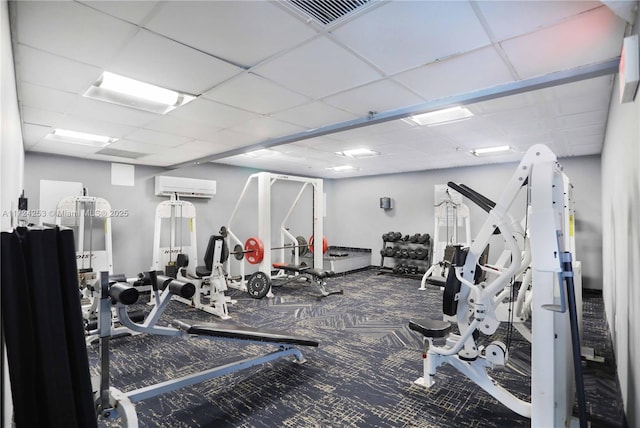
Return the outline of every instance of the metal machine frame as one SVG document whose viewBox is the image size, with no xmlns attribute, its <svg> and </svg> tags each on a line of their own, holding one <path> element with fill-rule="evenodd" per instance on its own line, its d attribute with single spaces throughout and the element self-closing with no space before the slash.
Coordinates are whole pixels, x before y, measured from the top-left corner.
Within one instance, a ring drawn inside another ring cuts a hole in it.
<svg viewBox="0 0 640 428">
<path fill-rule="evenodd" d="M 191 202 L 179 200 L 178 195 L 173 195 L 170 200 L 161 202 L 157 207 L 155 214 L 153 260 L 151 270 L 163 272 L 167 251 L 170 259 L 173 252 L 177 255 L 185 250 L 189 260 L 186 267 L 178 267 L 177 277 L 195 283 L 197 287 L 195 295 L 188 299 L 177 295 L 172 298 L 183 303 L 224 319 L 229 319 L 228 308 L 229 303 L 236 302 L 224 294 L 227 289 L 227 281 L 219 265 L 214 266 L 210 275 L 205 277 L 197 276 L 196 269 L 197 262 L 196 213 L 195 207 Z M 178 246 L 176 243 L 176 228 L 184 226 L 179 222 L 189 220 L 189 246 L 183 246 L 181 238 Z M 161 248 L 162 219 L 169 220 L 170 224 L 170 248 Z M 150 293 L 150 304 L 156 304 L 156 293 Z M 203 300 L 205 294 L 208 298 L 208 303 Z"/>
<path fill-rule="evenodd" d="M 241 203 L 245 197 L 251 183 L 256 182 L 258 191 L 258 204 L 257 208 L 258 226 L 258 235 L 265 245 L 263 259 L 258 265 L 258 270 L 265 273 L 271 280 L 272 263 L 271 236 L 271 188 L 278 181 L 289 181 L 302 183 L 302 186 L 293 204 L 281 226 L 281 247 L 285 247 L 288 238 L 293 246 L 298 244 L 296 239 L 284 226 L 306 187 L 310 185 L 313 189 L 313 237 L 323 237 L 323 219 L 324 207 L 323 180 L 304 177 L 284 175 L 265 172 L 261 172 L 252 175 L 248 178 L 226 226 L 227 232 L 228 247 L 232 248 L 237 244 L 243 246 L 244 244 L 233 231 L 232 226 Z M 230 282 L 230 286 L 246 291 L 245 265 L 244 259 L 239 261 L 239 276 L 233 277 L 239 279 Z M 322 269 L 323 265 L 322 238 L 320 238 L 313 255 L 313 268 Z M 231 257 L 225 263 L 225 269 L 231 276 L 231 261 L 236 259 Z M 281 260 L 284 260 L 285 248 L 279 248 Z M 273 297 L 271 290 L 266 296 Z M 294 254 L 298 256 L 299 252 Z"/>
<path fill-rule="evenodd" d="M 574 274 L 565 271 L 563 255 L 570 257 L 573 250 L 573 209 L 568 191 L 570 184 L 558 163 L 555 155 L 545 145 L 534 145 L 527 151 L 497 203 L 489 211 L 489 215 L 478 235 L 469 248 L 463 265 L 455 267 L 455 275 L 461 286 L 455 297 L 457 307 L 455 319 L 461 335 L 448 335 L 445 346 L 434 346 L 432 338 L 447 336 L 438 332 L 430 337 L 425 332 L 424 373 L 415 383 L 427 388 L 434 384 L 437 367 L 443 364 L 450 364 L 516 413 L 530 418 L 533 427 L 570 426 L 574 397 L 574 379 L 581 379 L 572 368 L 579 370 L 571 344 L 574 338 L 571 311 L 566 310 L 566 294 L 563 290 L 563 278 Z M 500 385 L 486 373 L 487 368 L 503 367 L 508 359 L 508 351 L 502 342 L 494 341 L 483 350 L 477 346 L 473 333 L 477 330 L 487 335 L 495 333 L 501 321 L 495 310 L 498 303 L 495 298 L 521 270 L 526 261 L 514 237 L 518 223 L 513 222 L 508 211 L 522 188 L 530 193 L 530 207 L 529 222 L 531 253 L 532 302 L 531 373 L 531 403 L 521 400 Z M 477 283 L 475 276 L 480 256 L 497 227 L 511 256 L 511 262 L 490 281 Z"/>
<path fill-rule="evenodd" d="M 421 285 L 419 290 L 426 290 L 427 280 L 440 268 L 442 273 L 442 277 L 446 277 L 447 267 L 444 265 L 445 261 L 445 250 L 448 245 L 454 245 L 459 244 L 467 246 L 471 243 L 470 214 L 468 206 L 462 202 L 462 197 L 456 192 L 454 197 L 451 196 L 451 191 L 445 184 L 443 190 L 436 185 L 435 189 L 436 204 L 434 208 L 433 261 L 434 264 L 426 271 L 421 280 Z M 458 241 L 458 234 L 460 226 L 464 228 L 465 237 L 464 241 Z M 443 241 L 440 231 L 444 227 L 446 231 L 446 236 Z"/>
<path fill-rule="evenodd" d="M 201 333 L 182 328 L 186 322 L 178 320 L 174 321 L 172 326 L 158 326 L 157 323 L 172 298 L 193 285 L 178 280 L 175 289 L 172 284 L 167 284 L 161 291 L 157 280 L 152 280 L 152 293 L 157 303 L 141 325 L 129 319 L 126 306 L 134 301 L 123 303 L 130 297 L 120 298 L 133 291 L 137 300 L 137 291 L 125 288 L 119 288 L 126 291 L 120 293 L 120 297 L 114 293 L 105 271 L 101 277 L 101 316 L 99 325 L 100 347 L 100 374 L 94 378 L 94 388 L 97 389 L 95 400 L 100 417 L 104 419 L 121 418 L 126 428 L 135 428 L 139 427 L 135 403 L 186 387 L 278 359 L 293 356 L 296 363 L 304 363 L 306 359 L 296 345 L 319 346 L 316 341 L 309 339 L 302 342 L 297 338 L 271 331 L 264 331 L 241 328 L 238 333 L 229 332 L 228 328 L 213 324 L 200 323 L 195 325 Z M 233 340 L 256 345 L 270 345 L 278 348 L 271 352 L 237 361 L 156 384 L 125 392 L 110 386 L 109 361 L 109 341 L 111 336 L 110 323 L 111 307 L 114 301 L 120 321 L 128 328 L 140 333 L 189 338 L 201 336 L 203 338 L 217 340 Z"/>
<path fill-rule="evenodd" d="M 98 303 L 99 287 L 97 273 L 103 271 L 113 274 L 112 235 L 111 220 L 112 212 L 111 205 L 104 198 L 89 196 L 75 196 L 64 197 L 57 204 L 55 216 L 55 223 L 58 227 L 63 225 L 63 218 L 74 218 L 73 228 L 77 228 L 76 241 L 76 259 L 78 266 L 78 278 L 83 298 L 87 299 L 89 303 L 81 305 L 83 318 L 88 322 L 98 317 Z M 103 223 L 105 250 L 93 250 L 93 218 L 103 219 Z M 85 244 L 86 234 L 86 219 L 89 219 L 89 239 L 88 250 Z M 89 332 L 87 343 L 96 339 L 97 330 Z M 121 330 L 112 326 L 114 332 Z"/>
</svg>

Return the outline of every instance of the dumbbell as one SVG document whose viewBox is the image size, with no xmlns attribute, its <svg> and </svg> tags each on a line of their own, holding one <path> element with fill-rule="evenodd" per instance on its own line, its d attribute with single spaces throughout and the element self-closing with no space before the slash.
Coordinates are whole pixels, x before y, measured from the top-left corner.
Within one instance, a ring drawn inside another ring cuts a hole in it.
<svg viewBox="0 0 640 428">
<path fill-rule="evenodd" d="M 412 250 L 414 249 L 408 251 L 408 258 L 412 259 L 416 259 L 417 258 L 417 254 L 416 250 Z"/>
</svg>

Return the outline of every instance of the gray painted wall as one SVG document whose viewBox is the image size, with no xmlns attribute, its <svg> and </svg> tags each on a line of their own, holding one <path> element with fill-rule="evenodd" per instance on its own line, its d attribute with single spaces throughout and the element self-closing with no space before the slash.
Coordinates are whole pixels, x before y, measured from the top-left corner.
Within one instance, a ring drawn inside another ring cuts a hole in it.
<svg viewBox="0 0 640 428">
<path fill-rule="evenodd" d="M 496 201 L 513 172 L 517 164 L 498 164 L 466 168 L 458 168 L 338 180 L 332 184 L 328 193 L 329 216 L 333 221 L 330 229 L 331 241 L 340 245 L 373 248 L 373 264 L 380 264 L 379 250 L 382 246 L 381 234 L 390 231 L 399 231 L 405 234 L 426 233 L 433 235 L 434 223 L 434 185 L 451 181 L 464 184 Z M 600 206 L 600 156 L 586 156 L 559 160 L 573 184 L 576 213 L 576 259 L 583 262 L 583 287 L 598 289 L 602 287 L 601 245 L 602 221 Z M 471 237 L 475 236 L 486 218 L 486 213 L 469 201 L 465 201 L 471 212 Z M 525 198 L 514 202 L 513 211 L 516 219 L 524 215 Z M 384 196 L 392 197 L 394 206 L 392 210 L 379 209 L 379 198 Z M 492 245 L 491 254 L 496 258 L 502 247 L 497 239 Z"/>
<path fill-rule="evenodd" d="M 198 264 L 202 264 L 208 238 L 227 223 L 248 177 L 257 171 L 244 168 L 213 164 L 207 164 L 171 171 L 155 167 L 135 166 L 135 187 L 111 185 L 111 163 L 31 152 L 27 152 L 25 160 L 25 190 L 30 202 L 29 207 L 32 211 L 38 209 L 40 179 L 82 182 L 89 195 L 101 197 L 110 202 L 113 210 L 126 210 L 130 215 L 112 219 L 112 231 L 114 272 L 131 276 L 150 268 L 152 261 L 154 221 L 156 205 L 167 198 L 154 196 L 154 176 L 159 175 L 168 175 L 215 180 L 217 184 L 217 194 L 211 199 L 187 199 L 195 205 L 197 216 L 196 221 Z M 256 184 L 252 183 L 243 201 L 233 226 L 236 235 L 243 241 L 250 236 L 257 236 L 257 199 Z M 274 244 L 278 238 L 277 229 L 300 189 L 300 184 L 282 181 L 272 187 L 272 218 L 274 225 L 272 236 Z M 308 187 L 304 192 L 292 215 L 288 226 L 293 234 L 309 238 L 312 233 L 312 192 Z M 163 238 L 168 236 L 168 225 L 163 230 Z M 98 246 L 102 247 L 100 241 L 96 241 Z M 38 219 L 31 219 L 36 224 Z"/>
<path fill-rule="evenodd" d="M 602 156 L 603 218 L 603 293 L 607 317 L 613 341 L 620 384 L 628 422 L 628 426 L 640 426 L 640 373 L 636 364 L 640 359 L 640 316 L 638 312 L 640 305 L 640 173 L 638 168 L 640 164 L 640 150 L 638 146 L 640 142 L 640 102 L 636 96 L 636 102 L 620 105 L 615 90 L 609 113 L 608 124 Z M 614 87 L 618 88 L 617 79 Z"/>
<path fill-rule="evenodd" d="M 218 191 L 212 200 L 190 199 L 197 209 L 197 240 L 200 265 L 209 235 L 217 232 L 222 225 L 226 225 L 249 175 L 256 171 L 226 165 L 208 164 L 172 171 L 151 167 L 136 166 L 136 187 L 111 186 L 110 181 L 110 163 L 32 153 L 27 153 L 25 167 L 25 187 L 33 210 L 39 198 L 39 180 L 44 179 L 82 182 L 89 190 L 89 194 L 107 199 L 114 210 L 123 209 L 129 211 L 129 217 L 112 219 L 114 251 L 114 271 L 132 275 L 150 267 L 153 237 L 153 222 L 156 205 L 165 198 L 154 196 L 154 176 L 159 174 L 216 180 Z M 426 233 L 433 235 L 434 185 L 453 181 L 466 184 L 494 200 L 498 198 L 505 183 L 514 172 L 515 164 L 500 164 L 469 168 L 460 168 L 338 180 L 324 180 L 324 186 L 327 197 L 327 215 L 324 220 L 325 235 L 331 245 L 373 249 L 373 265 L 380 263 L 379 251 L 382 245 L 381 234 L 393 230 L 407 234 Z M 577 258 L 583 262 L 584 287 L 601 288 L 601 256 L 600 161 L 598 156 L 562 159 L 562 164 L 575 186 Z M 277 229 L 301 187 L 298 183 L 280 182 L 272 188 L 272 244 L 277 245 Z M 254 183 L 241 204 L 233 229 L 242 240 L 257 235 L 257 191 Z M 289 226 L 293 234 L 308 238 L 312 233 L 312 192 L 307 189 L 295 210 Z M 472 237 L 476 234 L 486 217 L 485 212 L 470 202 Z M 394 208 L 389 211 L 378 208 L 381 195 L 393 198 Z M 516 217 L 524 215 L 525 197 L 513 205 Z M 491 245 L 497 255 L 502 242 L 497 240 Z"/>
<path fill-rule="evenodd" d="M 8 4 L 6 0 L 1 0 L 0 5 L 0 77 L 0 132 L 0 189 L 0 209 L 2 213 L 0 220 L 0 226 L 4 231 L 12 226 L 12 213 L 17 211 L 18 198 L 23 186 L 23 180 L 24 154 L 21 127 L 17 97 L 11 40 Z M 3 341 L 1 350 L 2 372 L 2 426 L 10 426 L 13 406 L 12 401 L 5 347 Z"/>
</svg>

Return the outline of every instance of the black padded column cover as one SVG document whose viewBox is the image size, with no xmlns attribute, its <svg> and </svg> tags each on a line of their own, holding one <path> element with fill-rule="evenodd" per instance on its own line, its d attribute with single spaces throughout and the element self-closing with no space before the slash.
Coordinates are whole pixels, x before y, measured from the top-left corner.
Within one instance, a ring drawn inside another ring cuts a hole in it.
<svg viewBox="0 0 640 428">
<path fill-rule="evenodd" d="M 1 261 L 2 283 L 2 324 L 5 335 L 14 408 L 14 418 L 18 428 L 38 426 L 57 427 L 97 427 L 90 382 L 89 368 L 82 323 L 73 237 L 72 231 L 61 232 L 56 229 L 36 230 L 18 228 L 14 233 L 2 233 Z"/>
</svg>

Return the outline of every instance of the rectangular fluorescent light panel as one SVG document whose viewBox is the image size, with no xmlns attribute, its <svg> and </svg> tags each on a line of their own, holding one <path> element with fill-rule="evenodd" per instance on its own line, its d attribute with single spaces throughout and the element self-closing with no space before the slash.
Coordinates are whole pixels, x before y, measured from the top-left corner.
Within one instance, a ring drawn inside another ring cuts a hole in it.
<svg viewBox="0 0 640 428">
<path fill-rule="evenodd" d="M 375 156 L 379 155 L 381 153 L 365 148 L 355 148 L 357 149 L 352 149 L 339 152 L 335 152 L 335 154 L 348 157 L 355 158 L 363 158 Z"/>
<path fill-rule="evenodd" d="M 473 116 L 473 113 L 464 107 L 460 106 L 445 109 L 412 116 L 402 120 L 413 125 L 428 126 L 432 126 L 454 122 L 468 118 Z"/>
<path fill-rule="evenodd" d="M 279 152 L 273 151 L 275 150 L 265 149 L 260 149 L 252 151 L 243 154 L 246 156 L 256 158 L 268 158 L 273 157 L 279 155 Z"/>
<path fill-rule="evenodd" d="M 328 167 L 327 170 L 330 170 L 338 172 L 346 171 L 355 169 L 353 166 L 349 165 L 341 165 L 343 166 Z"/>
<path fill-rule="evenodd" d="M 485 148 L 471 150 L 471 154 L 472 154 L 479 157 L 479 156 L 483 156 L 497 154 L 503 154 L 507 152 L 511 152 L 512 151 L 511 147 L 507 145 L 508 146 L 500 146 Z"/>
<path fill-rule="evenodd" d="M 192 95 L 185 94 L 129 78 L 105 71 L 100 77 L 83 95 L 87 97 L 155 113 L 164 114 L 195 99 Z"/>
<path fill-rule="evenodd" d="M 68 130 L 59 129 L 55 129 L 45 137 L 47 139 L 72 144 L 82 145 L 101 148 L 117 140 L 116 138 Z"/>
</svg>

